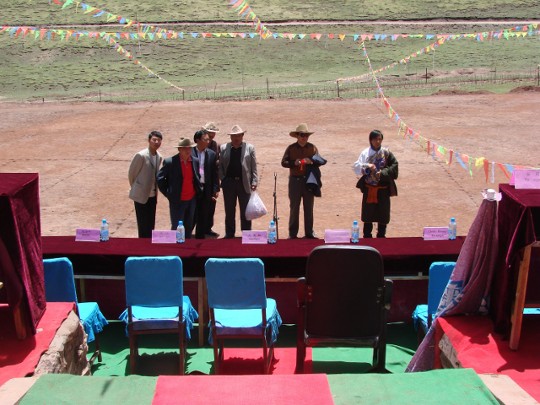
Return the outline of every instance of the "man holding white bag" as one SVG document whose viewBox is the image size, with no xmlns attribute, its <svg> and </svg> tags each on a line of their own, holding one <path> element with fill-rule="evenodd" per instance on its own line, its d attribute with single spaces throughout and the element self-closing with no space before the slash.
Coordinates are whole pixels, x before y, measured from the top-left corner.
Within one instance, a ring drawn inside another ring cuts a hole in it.
<svg viewBox="0 0 540 405">
<path fill-rule="evenodd" d="M 239 202 L 240 210 L 241 230 L 251 230 L 251 221 L 246 219 L 246 208 L 250 198 L 251 192 L 256 190 L 258 182 L 257 165 L 254 145 L 243 142 L 243 138 L 245 131 L 238 125 L 234 125 L 229 134 L 231 142 L 220 146 L 219 172 L 219 176 L 224 199 L 225 217 L 225 239 L 234 238 L 236 227 L 235 218 L 237 201 Z"/>
</svg>

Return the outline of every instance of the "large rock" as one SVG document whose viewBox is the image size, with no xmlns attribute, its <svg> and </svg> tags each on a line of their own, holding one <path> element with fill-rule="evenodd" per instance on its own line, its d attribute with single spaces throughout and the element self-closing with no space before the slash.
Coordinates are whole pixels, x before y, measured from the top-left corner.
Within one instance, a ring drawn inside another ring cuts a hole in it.
<svg viewBox="0 0 540 405">
<path fill-rule="evenodd" d="M 58 373 L 80 375 L 91 375 L 90 365 L 87 359 L 88 348 L 87 343 L 87 336 L 79 319 L 76 313 L 72 311 L 58 329 L 47 351 L 41 357 L 33 375 L 38 375 L 52 373 Z"/>
</svg>

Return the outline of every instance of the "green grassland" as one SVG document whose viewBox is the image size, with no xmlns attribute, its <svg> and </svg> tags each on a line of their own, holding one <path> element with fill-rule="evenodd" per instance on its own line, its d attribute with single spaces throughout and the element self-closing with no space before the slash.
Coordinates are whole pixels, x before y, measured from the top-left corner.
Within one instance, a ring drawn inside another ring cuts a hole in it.
<svg viewBox="0 0 540 405">
<path fill-rule="evenodd" d="M 320 20 L 336 21 L 347 20 L 359 21 L 394 20 L 399 21 L 433 19 L 528 19 L 540 17 L 540 3 L 535 0 L 477 0 L 473 2 L 465 0 L 448 0 L 443 2 L 434 0 L 310 0 L 294 2 L 286 0 L 275 0 L 269 1 L 253 0 L 247 2 L 261 20 L 271 22 L 297 20 L 301 21 Z M 160 0 L 146 1 L 124 0 L 97 0 L 83 2 L 94 7 L 106 10 L 117 15 L 148 22 L 162 22 L 173 21 L 181 22 L 204 21 L 238 21 L 238 15 L 228 6 L 229 0 Z M 72 24 L 83 24 L 91 22 L 104 22 L 78 13 L 62 9 L 48 0 L 21 0 L 17 2 L 2 0 L 2 23 L 11 25 Z"/>
<path fill-rule="evenodd" d="M 516 23 L 458 25 L 450 21 L 444 24 L 414 24 L 406 20 L 488 18 L 525 19 L 540 14 L 540 4 L 536 1 L 478 1 L 473 4 L 463 1 L 440 3 L 429 1 L 309 1 L 296 4 L 279 1 L 249 3 L 260 19 L 275 33 L 323 33 L 321 40 L 305 39 L 215 38 L 193 38 L 190 33 L 255 32 L 251 25 L 240 24 L 236 12 L 223 1 L 157 1 L 144 3 L 127 1 L 89 2 L 91 6 L 143 22 L 168 22 L 161 26 L 184 34 L 182 39 L 128 40 L 116 38 L 117 42 L 152 73 L 138 66 L 116 51 L 102 39 L 79 38 L 42 40 L 22 35 L 16 37 L 7 32 L 0 33 L 0 97 L 9 100 L 58 99 L 95 99 L 114 94 L 117 100 L 123 94 L 128 100 L 147 99 L 193 99 L 255 94 L 263 96 L 284 89 L 308 89 L 335 88 L 337 79 L 368 74 L 368 67 L 359 41 L 354 41 L 352 35 L 369 33 L 392 34 L 407 34 L 468 33 L 503 30 L 514 27 Z M 469 69 L 499 74 L 525 72 L 533 76 L 540 63 L 540 35 L 531 35 L 527 37 L 480 41 L 465 39 L 449 41 L 435 50 L 380 73 L 381 82 L 423 74 L 427 70 L 437 75 Z M 74 30 L 102 32 L 137 32 L 134 28 L 126 28 L 118 24 L 91 27 L 86 24 L 104 24 L 108 20 L 87 15 L 74 5 L 64 8 L 46 1 L 28 0 L 15 3 L 2 0 L 2 25 L 56 28 L 68 25 Z M 366 41 L 366 48 L 374 69 L 384 67 L 423 49 L 435 40 L 423 38 L 392 39 Z M 338 24 L 337 21 L 366 20 L 402 20 L 393 24 L 373 25 L 359 23 Z M 328 33 L 348 35 L 343 41 L 326 37 Z M 296 20 L 298 25 L 279 25 L 277 21 Z M 167 84 L 165 80 L 185 90 L 181 92 Z M 215 20 L 222 22 L 206 25 L 201 22 Z M 316 23 L 300 23 L 300 21 L 321 20 Z M 171 21 L 191 21 L 186 24 Z M 366 78 L 366 86 L 372 86 Z"/>
</svg>

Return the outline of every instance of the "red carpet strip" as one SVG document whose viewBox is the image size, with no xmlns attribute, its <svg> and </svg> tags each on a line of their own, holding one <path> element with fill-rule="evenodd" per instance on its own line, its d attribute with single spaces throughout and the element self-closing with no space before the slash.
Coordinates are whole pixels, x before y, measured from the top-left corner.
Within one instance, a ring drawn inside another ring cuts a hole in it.
<svg viewBox="0 0 540 405">
<path fill-rule="evenodd" d="M 192 405 L 204 404 L 237 405 L 251 405 L 255 403 L 259 405 L 273 404 L 286 405 L 329 405 L 333 404 L 332 396 L 326 375 L 318 374 L 304 375 L 253 375 L 231 376 L 227 375 L 211 376 L 187 376 L 183 377 L 171 376 L 160 376 L 157 381 L 155 394 L 152 405 L 178 404 L 180 402 Z"/>
</svg>

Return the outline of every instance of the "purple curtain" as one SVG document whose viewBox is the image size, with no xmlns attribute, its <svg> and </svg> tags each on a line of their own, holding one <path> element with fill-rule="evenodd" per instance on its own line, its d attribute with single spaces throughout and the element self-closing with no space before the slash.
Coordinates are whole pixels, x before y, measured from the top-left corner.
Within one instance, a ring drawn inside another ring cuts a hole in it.
<svg viewBox="0 0 540 405">
<path fill-rule="evenodd" d="M 0 177 L 0 238 L 3 245 L 0 254 L 0 276 L 6 281 L 0 298 L 8 303 L 11 308 L 20 308 L 25 322 L 26 335 L 33 335 L 46 307 L 41 242 L 39 191 L 38 173 L 2 173 Z"/>
<path fill-rule="evenodd" d="M 443 317 L 461 314 L 487 314 L 488 310 L 491 284 L 497 259 L 498 238 L 497 233 L 497 202 L 484 199 L 479 209 L 476 217 L 469 230 L 448 285 L 442 297 L 436 314 Z M 434 354 L 436 318 L 424 339 L 413 357 L 406 370 L 411 372 L 431 370 L 434 366 Z"/>
</svg>

